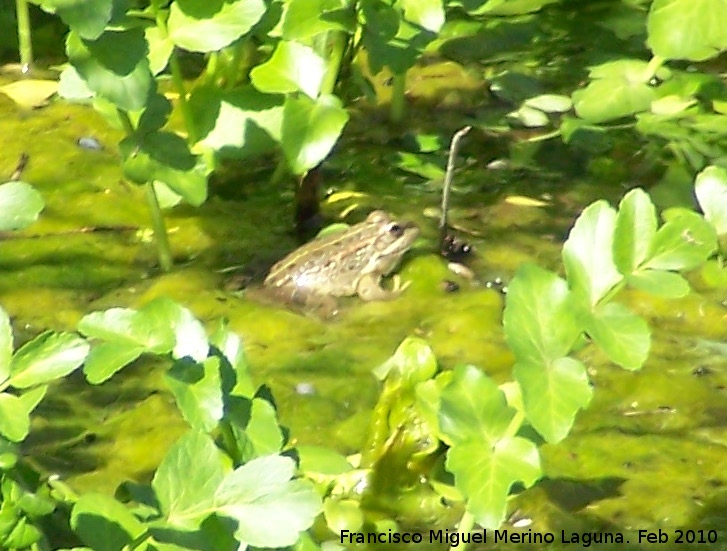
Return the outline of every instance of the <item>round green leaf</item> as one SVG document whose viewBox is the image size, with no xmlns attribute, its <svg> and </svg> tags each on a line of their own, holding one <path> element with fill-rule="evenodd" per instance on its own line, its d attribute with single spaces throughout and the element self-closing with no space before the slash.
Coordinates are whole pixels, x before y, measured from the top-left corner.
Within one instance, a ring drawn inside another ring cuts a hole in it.
<svg viewBox="0 0 727 551">
<path fill-rule="evenodd" d="M 261 0 L 238 0 L 231 2 L 212 2 L 205 0 L 189 0 L 182 2 L 172 2 L 168 22 L 169 37 L 175 45 L 190 51 L 201 52 L 210 52 L 222 49 L 246 34 L 260 19 L 265 12 L 265 3 Z"/>
<path fill-rule="evenodd" d="M 695 193 L 707 221 L 713 225 L 718 235 L 722 235 L 727 234 L 727 171 L 724 167 L 710 166 L 698 174 L 695 183 Z"/>
<path fill-rule="evenodd" d="M 727 4 L 722 0 L 654 0 L 650 8 L 648 20 L 648 44 L 654 54 L 666 59 L 686 59 L 694 61 L 702 61 L 716 56 L 727 48 L 727 28 L 724 24 L 727 19 Z"/>
<path fill-rule="evenodd" d="M 613 237 L 616 220 L 616 211 L 602 200 L 589 205 L 578 218 L 562 250 L 562 255 L 569 284 L 574 292 L 585 297 L 590 306 L 594 306 L 611 289 L 622 280 L 622 276 L 616 268 L 613 257 Z"/>
<path fill-rule="evenodd" d="M 100 36 L 111 18 L 113 9 L 113 0 L 43 0 L 39 3 L 45 11 L 57 13 L 66 24 L 75 32 L 85 39 L 93 40 Z"/>
<path fill-rule="evenodd" d="M 653 294 L 667 298 L 679 298 L 687 295 L 690 291 L 690 286 L 686 279 L 679 274 L 673 272 L 650 270 L 644 270 L 635 272 L 627 276 L 627 283 L 634 287 Z"/>
<path fill-rule="evenodd" d="M 40 194 L 30 185 L 24 182 L 19 181 L 15 181 L 0 185 L 0 231 L 9 231 L 21 229 L 27 227 L 37 219 L 39 214 L 44 209 L 44 202 Z"/>
<path fill-rule="evenodd" d="M 85 340 L 74 334 L 64 333 L 45 332 L 22 346 L 14 355 L 11 362 L 10 385 L 16 388 L 25 388 L 46 383 L 69 374 L 83 363 L 89 351 L 89 345 Z"/>
<path fill-rule="evenodd" d="M 613 246 L 614 262 L 622 274 L 628 274 L 637 269 L 649 254 L 656 231 L 657 225 L 656 210 L 648 194 L 641 189 L 634 189 L 627 193 L 622 200 L 616 217 Z"/>
<path fill-rule="evenodd" d="M 547 94 L 540 95 L 530 98 L 525 101 L 525 106 L 529 107 L 548 113 L 563 113 L 569 111 L 573 106 L 571 98 L 565 95 Z"/>
<path fill-rule="evenodd" d="M 514 367 L 513 374 L 522 391 L 522 397 L 526 415 L 529 422 L 548 442 L 557 443 L 568 435 L 572 427 L 577 412 L 588 405 L 593 393 L 585 367 L 581 362 L 569 357 L 562 357 L 545 365 L 519 362 Z"/>
<path fill-rule="evenodd" d="M 647 63 L 642 61 L 624 59 L 619 61 L 609 62 L 591 69 L 590 74 L 592 80 L 585 88 L 578 90 L 572 94 L 574 107 L 578 116 L 592 123 L 598 123 L 616 119 L 648 110 L 654 97 L 655 92 L 648 82 L 651 76 Z"/>
<path fill-rule="evenodd" d="M 332 95 L 322 95 L 314 101 L 306 96 L 288 97 L 285 103 L 282 128 L 282 147 L 290 168 L 294 174 L 302 174 L 319 164 L 328 154 L 338 139 L 349 117 L 348 112 L 343 107 L 339 99 Z"/>
<path fill-rule="evenodd" d="M 302 91 L 314 100 L 318 95 L 325 72 L 325 62 L 312 48 L 296 42 L 283 40 L 279 42 L 273 54 L 269 60 L 253 69 L 250 74 L 252 83 L 259 91 L 267 93 L 288 93 Z"/>
<path fill-rule="evenodd" d="M 684 271 L 696 268 L 706 261 L 717 248 L 717 238 L 715 230 L 703 217 L 694 212 L 684 211 L 669 220 L 660 228 L 655 236 L 650 257 L 643 267 L 651 269 Z"/>
<path fill-rule="evenodd" d="M 627 369 L 632 370 L 640 369 L 646 361 L 651 344 L 649 327 L 645 320 L 633 313 L 624 306 L 618 303 L 612 302 L 597 308 L 586 321 L 586 331 L 596 344 L 601 348 L 611 361 Z"/>
<path fill-rule="evenodd" d="M 525 362 L 535 364 L 545 364 L 567 354 L 583 331 L 582 327 L 575 313 L 574 300 L 565 281 L 556 275 L 532 264 L 524 264 L 518 270 L 509 286 L 503 318 L 503 325 L 507 342 L 519 362 Z"/>
<path fill-rule="evenodd" d="M 129 546 L 146 531 L 146 527 L 122 504 L 110 497 L 101 494 L 85 493 L 77 500 L 72 510 L 70 522 L 73 529 L 83 542 L 95 551 L 118 551 Z"/>
</svg>

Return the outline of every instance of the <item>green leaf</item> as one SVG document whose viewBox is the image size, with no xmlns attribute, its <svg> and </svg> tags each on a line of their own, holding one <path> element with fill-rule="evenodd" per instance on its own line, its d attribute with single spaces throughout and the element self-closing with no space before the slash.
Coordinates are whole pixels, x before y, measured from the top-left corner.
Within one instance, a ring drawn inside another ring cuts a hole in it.
<svg viewBox="0 0 727 551">
<path fill-rule="evenodd" d="M 445 12 L 442 0 L 401 0 L 396 4 L 401 7 L 407 20 L 423 28 L 435 33 L 438 33 L 445 21 Z"/>
<path fill-rule="evenodd" d="M 706 284 L 712 287 L 720 289 L 727 289 L 727 266 L 723 265 L 721 261 L 717 259 L 711 260 L 704 264 L 701 273 L 702 278 Z"/>
<path fill-rule="evenodd" d="M 171 320 L 162 316 L 158 316 L 152 311 L 145 308 L 139 311 L 122 308 L 113 308 L 102 312 L 95 312 L 83 317 L 78 326 L 80 332 L 89 337 L 127 345 L 133 348 L 141 347 L 146 351 L 158 354 L 164 354 L 170 352 L 176 343 L 171 325 Z"/>
<path fill-rule="evenodd" d="M 0 393 L 0 433 L 12 442 L 20 442 L 28 435 L 30 424 L 29 416 L 38 404 L 44 397 L 47 390 L 47 386 L 38 386 L 18 396 L 7 393 Z"/>
<path fill-rule="evenodd" d="M 291 171 L 295 174 L 303 174 L 320 163 L 329 153 L 337 141 L 349 117 L 348 113 L 336 96 L 330 95 L 321 95 L 315 101 L 305 96 L 294 97 L 289 95 L 285 102 L 282 129 L 282 147 Z"/>
<path fill-rule="evenodd" d="M 44 208 L 44 202 L 40 194 L 31 186 L 24 182 L 18 181 L 14 181 L 0 185 L 0 231 L 10 231 L 22 229 L 28 226 L 37 220 L 39 214 Z"/>
<path fill-rule="evenodd" d="M 436 38 L 436 34 L 413 24 L 403 19 L 399 21 L 396 9 L 390 8 L 394 16 L 389 23 L 394 23 L 393 29 L 396 35 L 392 37 L 388 36 L 389 29 L 378 23 L 378 19 L 376 27 L 368 17 L 362 32 L 362 42 L 368 53 L 368 61 L 371 72 L 376 76 L 384 67 L 388 67 L 392 73 L 402 75 L 415 64 L 428 44 Z M 375 3 L 384 5 L 381 1 Z"/>
<path fill-rule="evenodd" d="M 4 383 L 10 375 L 12 352 L 13 354 L 13 335 L 9 317 L 5 311 L 0 306 L 0 384 Z"/>
<path fill-rule="evenodd" d="M 590 204 L 579 216 L 562 250 L 562 255 L 569 284 L 574 292 L 584 297 L 590 306 L 594 306 L 610 290 L 621 281 L 623 276 L 617 271 L 613 257 L 613 237 L 617 213 L 604 200 Z"/>
<path fill-rule="evenodd" d="M 224 153 L 229 154 L 231 148 L 236 148 L 239 158 L 252 157 L 272 151 L 276 143 L 281 140 L 284 96 L 280 95 L 263 94 L 250 85 L 233 91 L 226 91 L 208 87 L 195 88 L 190 98 L 189 104 L 200 139 L 195 150 L 200 146 Z"/>
<path fill-rule="evenodd" d="M 256 547 L 283 547 L 292 545 L 300 538 L 300 533 L 311 526 L 315 518 L 322 510 L 321 500 L 309 482 L 304 480 L 292 480 L 295 464 L 290 458 L 274 455 L 255 459 L 238 468 L 224 479 L 215 496 L 215 502 L 219 514 L 232 518 L 239 524 L 235 535 L 241 543 Z"/>
<path fill-rule="evenodd" d="M 151 26 L 144 29 L 145 36 L 149 49 L 148 57 L 151 71 L 155 76 L 162 72 L 167 66 L 174 49 L 174 43 L 162 29 L 156 26 Z"/>
<path fill-rule="evenodd" d="M 21 347 L 14 355 L 11 362 L 10 385 L 16 388 L 25 388 L 46 383 L 65 376 L 81 365 L 84 361 L 89 352 L 89 344 L 83 339 L 74 334 L 66 333 L 56 333 L 48 331 L 38 336 Z"/>
<path fill-rule="evenodd" d="M 543 94 L 527 99 L 524 103 L 525 106 L 548 113 L 563 113 L 573 109 L 573 103 L 570 97 L 564 95 L 548 94 Z"/>
<path fill-rule="evenodd" d="M 319 34 L 330 31 L 343 31 L 352 32 L 355 28 L 355 11 L 346 8 L 345 3 L 339 0 L 291 0 L 285 3 L 287 8 L 284 13 L 281 26 L 283 39 L 304 41 Z"/>
<path fill-rule="evenodd" d="M 79 497 L 72 509 L 70 522 L 73 530 L 80 537 L 83 542 L 95 551 L 120 551 L 131 546 L 132 542 L 141 536 L 145 531 L 144 525 L 136 519 L 130 510 L 112 498 L 101 494 L 86 493 Z"/>
<path fill-rule="evenodd" d="M 725 168 L 716 166 L 709 166 L 697 175 L 695 183 L 695 194 L 706 219 L 715 229 L 717 234 L 721 236 L 727 233 L 727 171 Z"/>
<path fill-rule="evenodd" d="M 68 27 L 85 39 L 94 40 L 101 35 L 111 18 L 113 9 L 113 0 L 43 0 L 39 3 L 45 11 L 57 13 Z"/>
<path fill-rule="evenodd" d="M 198 431 L 190 431 L 176 442 L 167 453 L 154 476 L 152 486 L 156 494 L 163 513 L 170 524 L 182 528 L 193 529 L 198 528 L 202 521 L 214 511 L 213 503 L 214 493 L 224 478 L 226 469 L 222 455 L 209 436 Z"/>
<path fill-rule="evenodd" d="M 532 486 L 542 475 L 538 450 L 533 442 L 519 437 L 507 437 L 498 441 L 492 446 L 484 446 L 478 441 L 471 441 L 453 446 L 447 453 L 446 469 L 454 474 L 457 488 L 465 495 L 467 511 L 474 516 L 476 522 L 486 529 L 493 530 L 499 528 L 504 522 L 509 491 L 513 484 L 520 481 L 526 487 Z"/>
<path fill-rule="evenodd" d="M 591 81 L 585 88 L 575 91 L 572 95 L 574 107 L 578 116 L 592 123 L 598 123 L 616 119 L 648 110 L 655 95 L 654 88 L 649 85 L 649 80 L 652 76 L 645 61 L 623 59 L 617 61 L 609 62 L 590 69 Z"/>
<path fill-rule="evenodd" d="M 665 59 L 686 59 L 694 61 L 701 61 L 714 57 L 727 48 L 727 29 L 723 23 L 727 20 L 727 6 L 723 0 L 654 0 L 649 11 L 648 24 L 648 45 L 655 54 Z M 700 32 L 693 32 L 696 28 Z"/>
<path fill-rule="evenodd" d="M 452 446 L 471 440 L 475 440 L 484 446 L 492 446 L 505 435 L 510 424 L 515 415 L 515 411 L 507 405 L 505 396 L 495 383 L 474 366 L 458 366 L 454 371 L 453 377 L 449 384 L 442 390 L 440 398 L 439 425 L 443 440 Z"/>
<path fill-rule="evenodd" d="M 352 466 L 345 457 L 332 449 L 326 447 L 312 446 L 297 446 L 296 448 L 300 461 L 300 470 L 308 475 L 314 474 L 316 475 L 335 476 L 347 473 L 353 470 Z"/>
<path fill-rule="evenodd" d="M 380 366 L 375 369 L 374 373 L 378 379 L 382 381 L 388 378 L 395 381 L 400 381 L 403 388 L 413 388 L 419 383 L 429 379 L 437 372 L 437 360 L 431 348 L 425 340 L 417 337 L 407 337 L 399 346 L 393 355 Z"/>
<path fill-rule="evenodd" d="M 507 342 L 519 362 L 531 363 L 536 365 L 545 364 L 566 355 L 571 349 L 584 330 L 576 315 L 574 300 L 565 281 L 554 274 L 532 264 L 524 264 L 518 270 L 509 286 L 503 318 L 503 325 Z"/>
<path fill-rule="evenodd" d="M 98 384 L 103 383 L 124 367 L 137 359 L 146 349 L 144 346 L 134 345 L 127 342 L 106 342 L 94 345 L 88 356 L 84 366 L 84 374 L 88 382 L 92 384 Z"/>
<path fill-rule="evenodd" d="M 62 98 L 79 103 L 87 102 L 94 97 L 94 92 L 90 90 L 87 84 L 72 65 L 67 65 L 61 74 L 59 81 L 58 95 Z"/>
<path fill-rule="evenodd" d="M 647 193 L 640 189 L 634 189 L 627 193 L 620 203 L 615 225 L 614 236 L 614 262 L 621 273 L 625 275 L 634 271 L 645 261 L 649 254 L 656 231 L 657 225 L 656 210 Z"/>
<path fill-rule="evenodd" d="M 265 93 L 289 93 L 301 91 L 308 95 L 311 99 L 317 99 L 326 68 L 324 60 L 311 48 L 299 43 L 286 40 L 279 42 L 270 59 L 254 68 L 250 74 L 251 81 L 258 90 Z"/>
<path fill-rule="evenodd" d="M 581 362 L 569 357 L 564 357 L 555 360 L 546 365 L 523 362 L 516 363 L 513 374 L 522 391 L 523 400 L 526 416 L 530 424 L 550 443 L 557 443 L 567 436 L 571 429 L 577 412 L 588 405 L 593 394 L 585 367 Z"/>
<path fill-rule="evenodd" d="M 684 211 L 674 218 L 667 221 L 658 231 L 654 240 L 649 260 L 642 266 L 645 268 L 663 270 L 676 270 L 680 271 L 693 269 L 699 267 L 717 248 L 717 238 L 715 230 L 703 217 L 694 212 Z"/>
<path fill-rule="evenodd" d="M 360 530 L 364 522 L 364 515 L 362 510 L 360 501 L 351 499 L 335 499 L 328 497 L 324 500 L 323 511 L 327 526 L 334 534 L 339 534 L 344 530 L 351 532 L 356 532 Z"/>
<path fill-rule="evenodd" d="M 508 118 L 519 123 L 523 126 L 529 128 L 534 128 L 546 126 L 548 125 L 550 121 L 547 115 L 540 110 L 523 105 L 516 111 L 508 113 Z"/>
<path fill-rule="evenodd" d="M 484 14 L 498 16 L 502 16 L 523 15 L 537 11 L 546 5 L 559 1 L 557 0 L 489 0 L 485 1 L 479 0 L 471 1 L 473 0 L 465 0 L 465 6 L 473 3 L 477 6 L 466 10 L 472 14 L 482 15 Z"/>
<path fill-rule="evenodd" d="M 33 525 L 32 525 L 27 517 L 21 517 L 2 543 L 10 549 L 26 549 L 41 539 L 42 533 Z"/>
<path fill-rule="evenodd" d="M 232 2 L 194 0 L 181 1 L 173 2 L 170 9 L 168 24 L 169 37 L 177 46 L 193 52 L 210 52 L 222 49 L 246 34 L 260 19 L 265 12 L 265 3 L 261 0 L 239 0 Z"/>
<path fill-rule="evenodd" d="M 211 357 L 200 363 L 195 363 L 188 361 L 177 361 L 165 375 L 166 381 L 184 418 L 193 429 L 205 432 L 211 432 L 217 425 L 223 414 L 223 407 L 222 384 L 220 373 L 220 359 L 215 357 Z"/>
<path fill-rule="evenodd" d="M 228 324 L 225 320 L 220 320 L 216 329 L 210 337 L 210 344 L 218 350 L 230 365 L 235 374 L 235 384 L 230 393 L 235 396 L 242 396 L 250 398 L 254 395 L 255 389 L 250 378 L 247 362 L 241 340 L 236 334 L 229 329 Z"/>
<path fill-rule="evenodd" d="M 147 57 L 147 44 L 141 27 L 122 31 L 106 31 L 95 41 L 84 41 L 72 30 L 67 37 L 66 48 L 70 62 L 92 91 L 123 109 L 129 111 L 141 110 L 145 106 L 148 96 L 155 91 L 155 82 L 151 73 Z"/>
<path fill-rule="evenodd" d="M 679 274 L 671 272 L 652 270 L 640 270 L 626 276 L 626 280 L 629 285 L 633 287 L 649 293 L 667 298 L 680 298 L 690 293 L 690 287 L 688 281 Z"/>
<path fill-rule="evenodd" d="M 627 369 L 632 370 L 639 369 L 647 359 L 650 346 L 650 332 L 646 322 L 619 303 L 608 303 L 595 309 L 586 320 L 586 330 L 593 340 L 604 352 L 610 360 Z"/>
</svg>

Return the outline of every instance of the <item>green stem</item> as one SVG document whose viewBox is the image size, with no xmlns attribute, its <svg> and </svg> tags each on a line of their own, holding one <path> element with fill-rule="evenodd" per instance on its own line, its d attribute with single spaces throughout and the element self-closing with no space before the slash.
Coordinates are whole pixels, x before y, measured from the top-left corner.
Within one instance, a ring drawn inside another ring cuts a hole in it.
<svg viewBox="0 0 727 551">
<path fill-rule="evenodd" d="M 144 185 L 147 204 L 150 212 L 155 241 L 156 241 L 160 266 L 164 272 L 170 272 L 173 266 L 172 257 L 165 224 L 164 220 L 152 182 L 148 182 Z"/>
<path fill-rule="evenodd" d="M 33 62 L 33 54 L 31 36 L 30 20 L 29 15 L 29 9 L 27 0 L 16 0 L 16 10 L 21 70 L 23 73 L 27 73 L 30 69 Z"/>
<path fill-rule="evenodd" d="M 459 524 L 458 533 L 462 535 L 472 531 L 475 523 L 475 519 L 473 515 L 466 510 L 462 517 Z M 468 544 L 466 543 L 461 543 L 456 549 L 456 551 L 466 551 Z M 454 551 L 456 547 L 450 547 L 450 551 Z"/>
<path fill-rule="evenodd" d="M 181 68 L 178 57 L 173 50 L 169 60 L 173 84 L 176 91 L 179 97 L 178 102 L 179 108 L 187 130 L 188 140 L 192 144 L 198 142 L 198 137 L 191 110 L 188 103 L 184 81 Z"/>
<path fill-rule="evenodd" d="M 399 123 L 403 121 L 405 113 L 406 71 L 403 73 L 395 74 L 393 77 L 392 92 L 390 111 L 390 120 L 395 123 Z"/>
<path fill-rule="evenodd" d="M 339 74 L 344 53 L 347 45 L 348 35 L 341 31 L 329 33 L 328 42 L 330 49 L 330 54 L 327 56 L 326 71 L 321 87 L 321 94 L 331 94 L 335 87 Z"/>
</svg>

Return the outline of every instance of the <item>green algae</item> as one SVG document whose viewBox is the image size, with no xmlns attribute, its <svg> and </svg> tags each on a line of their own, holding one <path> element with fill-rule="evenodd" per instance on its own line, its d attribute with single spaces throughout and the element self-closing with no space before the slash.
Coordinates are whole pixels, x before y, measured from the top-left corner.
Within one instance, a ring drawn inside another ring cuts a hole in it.
<svg viewBox="0 0 727 551">
<path fill-rule="evenodd" d="M 350 454 L 361 448 L 379 386 L 371 374 L 409 334 L 429 340 L 444 369 L 463 363 L 476 364 L 499 382 L 509 379 L 513 360 L 500 329 L 503 296 L 483 285 L 489 274 L 508 276 L 524 261 L 558 269 L 560 245 L 573 219 L 588 202 L 604 194 L 615 200 L 621 192 L 575 174 L 538 181 L 538 173 L 511 170 L 504 177 L 475 166 L 462 179 L 466 184 L 452 199 L 461 211 L 453 220 L 466 229 L 476 253 L 472 263 L 478 279 L 471 283 L 447 271 L 446 262 L 433 253 L 436 226 L 422 211 L 438 203 L 438 187 L 396 172 L 380 160 L 381 145 L 362 144 L 349 137 L 333 166 L 347 165 L 337 189 L 361 192 L 347 203 L 326 203 L 325 212 L 333 217 L 349 207 L 360 214 L 379 206 L 416 221 L 425 238 L 405 259 L 400 275 L 413 284 L 401 298 L 389 303 L 367 303 L 347 298 L 337 319 L 324 321 L 256 300 L 252 291 L 236 295 L 222 290 L 224 268 L 284 254 L 297 244 L 288 230 L 290 192 L 245 175 L 237 187 L 214 196 L 198 210 L 180 206 L 166 218 L 177 269 L 168 275 L 158 275 L 141 190 L 122 182 L 114 144 L 120 137 L 89 108 L 57 102 L 40 111 L 22 112 L 0 96 L 0 112 L 6 132 L 0 137 L 0 172 L 9 174 L 22 151 L 32 157 L 24 178 L 40 190 L 48 205 L 36 225 L 0 242 L 0 301 L 23 336 L 49 328 L 72 330 L 86 312 L 117 306 L 136 307 L 164 294 L 188 307 L 205 323 L 228 317 L 232 329 L 242 337 L 254 380 L 271 385 L 283 423 L 290 427 L 297 442 L 328 445 Z M 650 358 L 641 373 L 629 373 L 614 367 L 593 347 L 580 351 L 596 388 L 593 406 L 579 416 L 574 434 L 561 444 L 543 448 L 547 476 L 586 493 L 592 480 L 608 485 L 610 492 L 594 492 L 592 499 L 568 504 L 565 485 L 548 483 L 516 497 L 517 510 L 534 518 L 539 530 L 586 530 L 603 526 L 630 528 L 702 525 L 720 517 L 716 507 L 724 486 L 727 361 L 723 352 L 699 344 L 706 339 L 719 343 L 727 338 L 726 310 L 720 299 L 693 280 L 702 293 L 667 301 L 632 291 L 619 298 L 648 320 L 655 334 Z M 164 367 L 143 361 L 97 389 L 76 378 L 59 385 L 39 409 L 26 449 L 42 472 L 58 473 L 78 490 L 110 491 L 125 478 L 145 480 L 184 427 L 160 379 Z M 452 68 L 416 71 L 410 78 L 433 87 L 428 99 L 448 104 L 447 88 L 430 75 L 452 81 Z M 75 145 L 78 137 L 93 135 L 105 145 L 103 151 L 86 151 Z M 523 206 L 506 201 L 512 194 L 545 199 L 546 207 Z M 441 286 L 444 279 L 457 280 L 462 290 L 449 294 Z M 600 178 L 610 165 L 601 164 L 595 174 Z"/>
</svg>

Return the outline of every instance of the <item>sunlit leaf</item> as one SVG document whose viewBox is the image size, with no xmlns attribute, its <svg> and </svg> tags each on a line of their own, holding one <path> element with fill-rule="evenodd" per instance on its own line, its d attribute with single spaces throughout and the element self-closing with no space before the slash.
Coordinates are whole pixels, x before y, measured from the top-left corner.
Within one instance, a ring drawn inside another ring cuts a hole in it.
<svg viewBox="0 0 727 551">
<path fill-rule="evenodd" d="M 490 530 L 498 529 L 504 523 L 508 495 L 513 484 L 520 482 L 526 487 L 532 486 L 542 475 L 538 450 L 532 441 L 518 437 L 508 437 L 497 441 L 492 447 L 484 446 L 480 441 L 471 441 L 453 446 L 447 453 L 446 468 L 454 474 L 457 488 L 465 495 L 467 510 L 483 528 Z"/>
<path fill-rule="evenodd" d="M 532 264 L 524 264 L 519 268 L 509 286 L 503 318 L 503 325 L 507 342 L 519 362 L 525 362 L 537 365 L 543 365 L 567 354 L 583 331 L 582 326 L 577 317 L 574 300 L 565 281 L 554 274 Z"/>
<path fill-rule="evenodd" d="M 27 79 L 27 80 L 16 81 L 6 85 L 0 86 L 0 92 L 4 93 L 17 104 L 22 107 L 29 109 L 38 107 L 46 104 L 48 99 L 58 91 L 59 83 L 54 80 Z"/>
<path fill-rule="evenodd" d="M 129 509 L 111 497 L 102 494 L 84 493 L 75 503 L 71 512 L 70 524 L 76 534 L 80 537 L 82 541 L 96 551 L 119 551 L 132 545 L 133 542 L 145 532 L 146 528 L 132 513 Z"/>
<path fill-rule="evenodd" d="M 360 501 L 351 499 L 336 499 L 328 497 L 324 500 L 323 507 L 323 512 L 328 528 L 336 534 L 340 534 L 344 530 L 351 532 L 359 531 L 364 522 L 364 515 L 362 510 Z"/>
<path fill-rule="evenodd" d="M 243 543 L 257 547 L 282 547 L 293 545 L 299 537 L 301 532 L 311 526 L 315 518 L 322 509 L 321 500 L 310 482 L 302 480 L 292 480 L 295 465 L 290 458 L 274 455 L 255 459 L 238 468 L 224 479 L 215 496 L 215 504 L 219 514 L 235 519 L 238 524 L 236 536 Z"/>
<path fill-rule="evenodd" d="M 717 166 L 709 166 L 697 175 L 695 183 L 695 193 L 707 221 L 711 223 L 718 235 L 722 235 L 727 234 L 727 169 Z"/>
<path fill-rule="evenodd" d="M 614 262 L 622 274 L 629 274 L 644 262 L 649 254 L 656 231 L 657 225 L 656 210 L 647 193 L 640 189 L 633 189 L 622 200 L 616 217 L 614 235 Z"/>
<path fill-rule="evenodd" d="M 313 99 L 317 98 L 326 69 L 324 60 L 311 48 L 295 41 L 280 41 L 270 59 L 254 68 L 250 73 L 250 77 L 253 84 L 259 91 L 267 93 L 288 93 L 302 91 Z"/>
<path fill-rule="evenodd" d="M 429 344 L 421 338 L 413 337 L 407 337 L 399 346 L 393 355 L 385 362 L 374 370 L 374 373 L 379 380 L 383 380 L 387 378 L 401 381 L 404 387 L 413 388 L 417 383 L 429 380 L 437 371 L 437 360 Z"/>
<path fill-rule="evenodd" d="M 593 393 L 585 367 L 581 362 L 569 357 L 562 357 L 551 362 L 546 365 L 523 362 L 517 362 L 512 372 L 521 389 L 526 415 L 529 422 L 548 442 L 555 443 L 566 437 L 572 428 L 575 417 L 579 410 L 585 408 L 590 402 Z"/>
<path fill-rule="evenodd" d="M 190 51 L 199 52 L 210 52 L 222 49 L 246 34 L 260 19 L 265 12 L 265 5 L 262 0 L 239 0 L 232 2 L 212 2 L 201 0 L 188 0 L 183 2 L 175 2 L 171 4 L 168 22 L 169 38 L 178 46 Z"/>
<path fill-rule="evenodd" d="M 649 260 L 644 264 L 643 268 L 666 270 L 675 270 L 680 271 L 693 269 L 701 265 L 716 249 L 717 245 L 715 229 L 701 216 L 696 213 L 687 211 L 681 213 L 676 217 L 667 221 L 658 231 L 654 239 L 653 245 Z"/>
<path fill-rule="evenodd" d="M 175 526 L 192 529 L 197 528 L 204 519 L 214 511 L 214 493 L 224 478 L 226 469 L 222 454 L 214 444 L 211 438 L 202 432 L 190 431 L 176 442 L 168 451 L 154 475 L 152 485 L 160 504 L 162 512 L 169 523 Z"/>
<path fill-rule="evenodd" d="M 349 117 L 348 113 L 336 96 L 330 95 L 322 95 L 315 101 L 305 96 L 295 97 L 291 96 L 286 99 L 284 111 L 282 131 L 282 147 L 290 168 L 294 174 L 302 174 L 319 164 L 328 154 L 338 139 Z"/>
<path fill-rule="evenodd" d="M 722 0 L 655 0 L 649 9 L 648 26 L 648 45 L 656 55 L 666 59 L 688 59 L 694 61 L 701 61 L 714 57 L 727 48 L 727 27 L 723 24 L 727 19 L 727 4 Z M 693 32 L 696 28 L 700 32 Z"/>
<path fill-rule="evenodd" d="M 445 20 L 445 12 L 442 0 L 401 0 L 398 3 L 404 11 L 404 15 L 407 20 L 435 33 L 439 32 Z"/>
<path fill-rule="evenodd" d="M 272 151 L 276 142 L 281 141 L 284 95 L 263 94 L 250 85 L 231 91 L 226 91 L 210 87 L 196 87 L 192 94 L 189 103 L 193 118 L 200 137 L 197 145 L 227 154 L 234 150 L 243 158 L 258 155 Z"/>
<path fill-rule="evenodd" d="M 146 347 L 125 342 L 103 342 L 93 346 L 86 360 L 83 370 L 88 382 L 92 384 L 99 384 L 104 382 L 125 366 L 137 359 L 140 355 L 146 351 Z"/>
<path fill-rule="evenodd" d="M 177 361 L 165 374 L 165 378 L 180 411 L 185 419 L 193 429 L 208 432 L 212 431 L 217 425 L 223 414 L 223 393 L 219 362 L 219 358 L 211 357 L 200 363 L 188 361 Z"/>
<path fill-rule="evenodd" d="M 30 426 L 30 414 L 35 408 L 45 395 L 48 386 L 38 386 L 18 396 L 5 392 L 0 394 L 0 434 L 12 442 L 21 442 L 28 434 Z"/>
<path fill-rule="evenodd" d="M 646 61 L 624 59 L 606 63 L 590 69 L 591 82 L 584 88 L 576 91 L 572 94 L 574 106 L 578 116 L 592 123 L 604 122 L 648 110 L 654 97 L 654 88 L 649 85 L 650 74 Z"/>
<path fill-rule="evenodd" d="M 458 366 L 454 371 L 453 377 L 449 384 L 442 390 L 440 398 L 439 423 L 442 439 L 450 445 L 455 445 L 474 439 L 483 446 L 492 446 L 505 435 L 515 414 L 514 410 L 507 405 L 504 395 L 494 382 L 478 369 L 473 366 Z"/>
<path fill-rule="evenodd" d="M 348 9 L 342 0 L 291 0 L 286 3 L 286 9 L 284 13 L 281 27 L 283 37 L 288 40 L 298 40 L 302 41 L 325 32 L 338 30 L 353 32 L 356 23 L 354 10 Z"/>
<path fill-rule="evenodd" d="M 106 31 L 96 40 L 92 42 L 83 40 L 72 30 L 67 37 L 66 48 L 69 59 L 90 90 L 121 108 L 130 111 L 135 111 L 143 108 L 149 95 L 156 88 L 147 58 L 147 45 L 142 29 L 136 28 L 122 31 Z"/>
<path fill-rule="evenodd" d="M 653 294 L 667 298 L 679 298 L 687 295 L 690 291 L 690 286 L 688 282 L 684 277 L 677 273 L 657 270 L 640 270 L 628 275 L 626 278 L 628 284 L 633 287 Z"/>
<path fill-rule="evenodd" d="M 16 388 L 25 388 L 46 383 L 65 376 L 74 370 L 82 364 L 89 352 L 89 345 L 85 340 L 74 334 L 68 333 L 56 333 L 48 331 L 42 334 L 27 343 L 17 350 L 12 359 L 10 377 L 10 385 Z"/>
<path fill-rule="evenodd" d="M 586 330 L 593 340 L 604 352 L 610 360 L 627 369 L 634 370 L 639 369 L 647 359 L 650 346 L 650 332 L 646 321 L 633 313 L 627 307 L 615 302 L 597 307 L 586 320 Z"/>
<path fill-rule="evenodd" d="M 0 231 L 9 231 L 22 229 L 30 225 L 37 219 L 39 214 L 43 209 L 45 205 L 42 197 L 32 186 L 24 182 L 18 181 L 13 181 L 0 185 Z"/>
<path fill-rule="evenodd" d="M 523 105 L 548 113 L 561 113 L 569 111 L 573 106 L 571 98 L 565 95 L 547 94 L 544 94 L 527 99 Z"/>
<path fill-rule="evenodd" d="M 99 37 L 112 17 L 114 0 L 41 0 L 40 4 L 44 10 L 57 13 L 66 24 L 83 38 L 93 40 Z"/>
<path fill-rule="evenodd" d="M 622 275 L 617 271 L 613 257 L 613 237 L 616 220 L 616 211 L 602 200 L 587 206 L 576 221 L 562 250 L 562 255 L 569 283 L 574 292 L 585 297 L 592 307 L 612 288 L 621 281 Z"/>
</svg>

